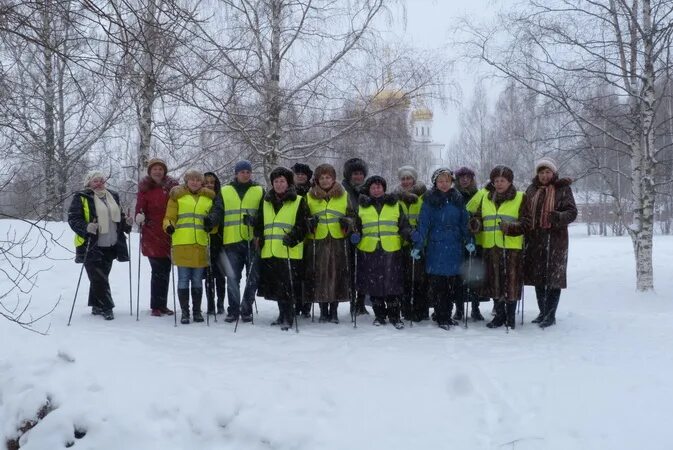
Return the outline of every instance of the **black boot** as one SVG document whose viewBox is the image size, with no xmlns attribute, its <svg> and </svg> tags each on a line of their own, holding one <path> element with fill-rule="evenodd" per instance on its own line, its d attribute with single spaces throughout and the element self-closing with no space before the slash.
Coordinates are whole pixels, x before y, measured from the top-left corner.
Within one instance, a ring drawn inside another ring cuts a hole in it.
<svg viewBox="0 0 673 450">
<path fill-rule="evenodd" d="M 320 310 L 319 323 L 324 323 L 328 322 L 330 318 L 329 309 L 329 304 L 324 302 L 320 302 L 319 305 Z"/>
<path fill-rule="evenodd" d="M 280 325 L 281 330 L 286 331 L 292 328 L 293 322 L 295 320 L 294 313 L 292 306 L 288 303 L 279 302 L 279 306 L 281 310 L 281 316 L 283 317 L 282 322 Z"/>
<path fill-rule="evenodd" d="M 555 316 L 557 309 L 560 297 L 560 290 L 559 290 L 551 295 L 548 295 L 547 298 L 546 313 L 543 319 L 538 325 L 543 329 L 556 324 Z"/>
<path fill-rule="evenodd" d="M 281 302 L 277 302 L 279 313 L 278 317 L 272 323 L 271 321 L 271 326 L 278 326 L 283 324 L 284 318 L 284 311 Z"/>
<path fill-rule="evenodd" d="M 201 308 L 203 289 L 201 288 L 196 288 L 192 287 L 191 291 L 193 310 L 193 314 L 192 312 L 194 322 L 203 322 L 204 320 L 201 310 Z"/>
<path fill-rule="evenodd" d="M 540 299 L 541 295 L 537 295 L 537 302 L 539 310 L 539 313 L 537 317 L 530 322 L 532 323 L 539 323 L 544 319 L 545 313 L 545 307 L 544 309 L 545 302 L 544 297 L 547 293 L 543 293 L 541 298 Z M 536 287 L 536 291 L 538 290 Z"/>
<path fill-rule="evenodd" d="M 400 317 L 400 310 L 399 306 L 387 306 L 388 317 L 390 322 L 396 329 L 404 329 L 404 323 Z"/>
<path fill-rule="evenodd" d="M 302 307 L 301 314 L 304 319 L 310 319 L 311 317 L 311 313 L 312 303 L 308 302 L 302 304 Z"/>
<path fill-rule="evenodd" d="M 517 301 L 507 301 L 505 306 L 506 308 L 506 322 L 507 326 L 511 329 L 516 329 L 516 313 Z"/>
<path fill-rule="evenodd" d="M 487 323 L 487 328 L 496 328 L 500 327 L 504 325 L 506 321 L 506 317 L 505 300 L 501 301 L 496 301 L 494 306 L 495 316 L 491 322 Z"/>
<path fill-rule="evenodd" d="M 190 289 L 178 289 L 177 292 L 182 314 L 181 317 L 181 324 L 190 324 L 190 310 L 189 305 Z"/>
<path fill-rule="evenodd" d="M 479 302 L 477 301 L 473 301 L 472 304 L 471 313 L 470 315 L 474 322 L 475 321 L 483 321 L 485 320 L 479 309 Z"/>
<path fill-rule="evenodd" d="M 464 317 L 464 302 L 462 301 L 456 301 L 455 304 L 456 310 L 453 316 L 453 319 L 457 321 L 462 321 Z"/>
<path fill-rule="evenodd" d="M 365 300 L 366 296 L 362 294 L 358 293 L 357 299 L 356 312 L 357 315 L 368 315 L 369 313 L 365 306 Z"/>
<path fill-rule="evenodd" d="M 338 311 L 338 302 L 331 302 L 329 305 L 329 314 L 330 322 L 336 324 L 340 323 L 339 322 L 338 315 L 337 309 Z"/>
<path fill-rule="evenodd" d="M 386 309 L 385 305 L 377 303 L 376 303 L 372 305 L 374 311 L 375 317 L 375 319 L 373 323 L 375 326 L 385 325 L 386 323 Z"/>
</svg>

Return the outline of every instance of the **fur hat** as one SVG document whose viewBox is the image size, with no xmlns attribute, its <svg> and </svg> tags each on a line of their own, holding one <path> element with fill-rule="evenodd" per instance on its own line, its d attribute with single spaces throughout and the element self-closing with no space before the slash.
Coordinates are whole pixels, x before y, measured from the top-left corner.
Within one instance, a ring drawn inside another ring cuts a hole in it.
<svg viewBox="0 0 673 450">
<path fill-rule="evenodd" d="M 241 160 L 236 163 L 234 169 L 235 174 L 243 170 L 252 171 L 252 165 L 250 161 L 246 160 Z"/>
<path fill-rule="evenodd" d="M 467 167 L 463 166 L 456 170 L 455 173 L 456 178 L 459 178 L 463 176 L 470 176 L 471 178 L 475 178 L 475 172 L 471 169 Z"/>
<path fill-rule="evenodd" d="M 497 177 L 502 177 L 506 179 L 512 184 L 514 178 L 514 174 L 512 170 L 508 167 L 503 165 L 499 165 L 494 167 L 490 173 L 489 179 L 492 184 Z"/>
<path fill-rule="evenodd" d="M 84 188 L 88 188 L 91 181 L 96 178 L 100 178 L 107 179 L 106 175 L 101 172 L 102 171 L 96 170 L 90 170 L 86 175 L 84 179 Z"/>
<path fill-rule="evenodd" d="M 543 168 L 548 168 L 554 173 L 558 173 L 558 166 L 555 160 L 550 157 L 543 157 L 536 161 L 535 165 L 534 176 Z"/>
<path fill-rule="evenodd" d="M 164 171 L 164 176 L 168 173 L 168 169 L 166 163 L 162 159 L 158 158 L 153 158 L 148 161 L 147 166 L 147 174 L 150 175 L 151 169 L 154 165 L 160 165 L 163 167 Z"/>
<path fill-rule="evenodd" d="M 308 178 L 310 180 L 313 175 L 313 171 L 311 169 L 307 164 L 299 163 L 295 163 L 291 168 L 292 171 L 296 174 L 301 173 L 305 174 Z"/>
<path fill-rule="evenodd" d="M 334 167 L 332 165 L 328 164 L 321 164 L 315 168 L 314 177 L 316 184 L 319 180 L 320 176 L 324 174 L 329 174 L 336 182 L 336 171 Z"/>
<path fill-rule="evenodd" d="M 183 180 L 186 184 L 189 178 L 190 179 L 200 179 L 202 182 L 204 179 L 204 173 L 196 169 L 188 169 L 183 175 Z"/>
<path fill-rule="evenodd" d="M 431 180 L 431 181 L 434 187 L 439 176 L 445 174 L 449 176 L 452 182 L 454 179 L 454 174 L 450 169 L 443 167 L 435 170 L 432 175 Z"/>
<path fill-rule="evenodd" d="M 417 170 L 413 167 L 409 165 L 406 165 L 399 168 L 397 173 L 398 179 L 402 180 L 401 179 L 406 176 L 409 176 L 414 179 L 414 181 L 418 180 L 418 175 Z"/>
<path fill-rule="evenodd" d="M 344 163 L 343 172 L 344 179 L 350 181 L 353 172 L 358 171 L 362 171 L 366 178 L 368 174 L 368 167 L 366 162 L 359 158 L 351 158 Z"/>
<path fill-rule="evenodd" d="M 272 184 L 277 177 L 284 177 L 289 185 L 294 185 L 294 175 L 292 171 L 284 167 L 280 166 L 272 170 L 269 176 Z"/>
<path fill-rule="evenodd" d="M 381 184 L 385 193 L 387 189 L 387 183 L 386 181 L 383 177 L 376 175 L 368 178 L 365 182 L 362 188 L 361 192 L 367 195 L 369 195 L 369 191 L 372 184 Z"/>
</svg>

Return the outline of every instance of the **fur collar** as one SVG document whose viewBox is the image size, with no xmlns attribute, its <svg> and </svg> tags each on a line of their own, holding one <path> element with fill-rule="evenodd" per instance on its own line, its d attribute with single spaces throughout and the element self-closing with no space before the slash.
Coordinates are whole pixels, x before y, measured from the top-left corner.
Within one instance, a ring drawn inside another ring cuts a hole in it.
<svg viewBox="0 0 673 450">
<path fill-rule="evenodd" d="M 193 194 L 189 190 L 185 185 L 180 185 L 172 188 L 169 195 L 172 200 L 177 200 L 182 197 L 188 195 Z M 192 195 L 206 196 L 211 199 L 215 198 L 215 193 L 211 190 L 207 188 L 203 187 L 197 191 L 197 193 Z"/>
<path fill-rule="evenodd" d="M 282 206 L 282 203 L 295 201 L 298 195 L 297 194 L 296 189 L 294 185 L 290 185 L 287 190 L 283 198 L 279 199 L 276 195 L 274 190 L 272 189 L 267 192 L 264 197 L 264 200 L 269 202 L 276 206 Z"/>
<path fill-rule="evenodd" d="M 440 208 L 446 204 L 451 203 L 457 206 L 462 208 L 464 204 L 463 198 L 456 188 L 452 188 L 447 192 L 445 193 L 434 187 L 423 197 L 425 202 L 426 200 L 431 206 L 435 207 Z"/>
<path fill-rule="evenodd" d="M 573 179 L 565 177 L 563 178 L 558 178 L 558 174 L 554 174 L 554 178 L 553 176 L 552 181 L 556 189 L 572 185 Z M 541 186 L 537 176 L 532 179 L 531 184 L 537 188 Z"/>
<path fill-rule="evenodd" d="M 161 183 L 156 183 L 153 178 L 149 176 L 145 176 L 139 183 L 139 192 L 147 192 L 155 188 L 159 187 L 165 190 L 169 191 L 174 187 L 179 185 L 178 181 L 170 176 L 166 176 L 162 179 Z"/>
<path fill-rule="evenodd" d="M 323 200 L 329 198 L 337 198 L 342 196 L 345 192 L 343 187 L 336 181 L 331 188 L 327 192 L 323 189 L 317 184 L 312 187 L 309 192 L 313 197 L 319 200 Z"/>
<path fill-rule="evenodd" d="M 495 189 L 495 187 L 490 181 L 485 188 L 489 191 L 488 198 L 495 203 L 499 204 L 506 201 L 512 200 L 516 197 L 517 190 L 514 184 L 511 184 L 509 188 L 502 194 L 498 194 Z"/>
<path fill-rule="evenodd" d="M 427 192 L 426 186 L 422 183 L 416 182 L 409 191 L 405 191 L 399 184 L 392 193 L 398 196 L 399 200 L 403 202 L 408 205 L 411 204 L 416 203 L 417 200 Z"/>
<path fill-rule="evenodd" d="M 371 206 L 378 202 L 389 205 L 394 205 L 398 200 L 397 196 L 393 194 L 384 194 L 382 198 L 376 199 L 364 194 L 360 194 L 358 201 L 361 207 L 366 207 Z"/>
</svg>

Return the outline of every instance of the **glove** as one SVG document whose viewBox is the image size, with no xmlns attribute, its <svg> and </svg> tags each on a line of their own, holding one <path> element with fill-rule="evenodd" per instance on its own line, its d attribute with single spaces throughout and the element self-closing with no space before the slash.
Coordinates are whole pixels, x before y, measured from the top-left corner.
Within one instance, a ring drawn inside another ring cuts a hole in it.
<svg viewBox="0 0 673 450">
<path fill-rule="evenodd" d="M 310 231 L 314 231 L 316 227 L 319 222 L 319 216 L 317 215 L 313 215 L 307 219 L 307 225 Z"/>
<path fill-rule="evenodd" d="M 350 241 L 352 244 L 357 245 L 361 240 L 361 235 L 358 233 L 352 233 L 350 237 Z"/>
<path fill-rule="evenodd" d="M 297 245 L 298 243 L 296 240 L 289 235 L 287 234 L 283 237 L 282 241 L 285 246 L 289 247 L 293 247 Z"/>
<path fill-rule="evenodd" d="M 143 225 L 146 219 L 144 214 L 142 212 L 135 215 L 135 222 L 139 225 Z"/>
<path fill-rule="evenodd" d="M 212 230 L 213 226 L 213 225 L 209 216 L 205 216 L 203 220 L 203 226 L 205 231 L 208 232 Z"/>
<path fill-rule="evenodd" d="M 422 242 L 422 237 L 419 231 L 416 230 L 411 233 L 411 240 L 414 244 L 418 244 Z"/>
<path fill-rule="evenodd" d="M 475 243 L 469 242 L 465 247 L 465 248 L 468 252 L 468 253 L 472 254 L 475 252 L 476 248 L 474 244 Z"/>
<path fill-rule="evenodd" d="M 166 227 L 166 233 L 169 233 L 167 234 L 172 235 L 175 231 L 175 227 L 171 224 Z"/>
<path fill-rule="evenodd" d="M 98 226 L 99 225 L 95 222 L 92 222 L 88 223 L 86 228 L 87 232 L 88 233 L 93 235 L 97 234 Z"/>
<path fill-rule="evenodd" d="M 414 260 L 420 260 L 421 256 L 421 252 L 420 249 L 415 248 L 411 250 L 410 255 Z"/>
<path fill-rule="evenodd" d="M 561 219 L 561 212 L 557 211 L 551 211 L 549 214 L 549 219 L 552 224 L 557 225 L 560 223 Z"/>
<path fill-rule="evenodd" d="M 502 232 L 506 235 L 507 235 L 509 230 L 509 226 L 510 226 L 508 222 L 501 222 L 500 221 L 499 226 Z"/>
<path fill-rule="evenodd" d="M 130 228 L 133 224 L 133 218 L 131 216 L 127 216 L 125 220 L 126 223 Z"/>
<path fill-rule="evenodd" d="M 339 221 L 340 226 L 344 229 L 349 230 L 353 227 L 353 222 L 352 218 L 348 217 L 341 217 L 340 216 Z"/>
<path fill-rule="evenodd" d="M 474 234 L 475 233 L 479 232 L 481 228 L 481 221 L 476 217 L 474 217 L 469 220 L 468 224 L 468 228 L 470 232 Z"/>
<path fill-rule="evenodd" d="M 244 214 L 242 217 L 242 221 L 244 225 L 248 226 L 253 227 L 256 225 L 256 218 L 253 216 L 248 214 Z"/>
</svg>

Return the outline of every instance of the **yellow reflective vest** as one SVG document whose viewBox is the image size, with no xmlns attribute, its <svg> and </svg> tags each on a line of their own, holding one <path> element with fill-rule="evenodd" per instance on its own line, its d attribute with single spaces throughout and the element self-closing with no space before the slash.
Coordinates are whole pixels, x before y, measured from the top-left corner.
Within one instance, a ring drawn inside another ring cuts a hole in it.
<svg viewBox="0 0 673 450">
<path fill-rule="evenodd" d="M 223 237 L 223 244 L 231 244 L 243 241 L 251 241 L 253 237 L 252 227 L 245 225 L 242 221 L 243 214 L 247 214 L 254 217 L 256 216 L 263 196 L 263 190 L 261 186 L 251 186 L 246 192 L 242 200 L 235 189 L 232 185 L 228 185 L 221 188 L 221 192 L 224 208 L 224 217 L 222 225 Z"/>
<path fill-rule="evenodd" d="M 288 247 L 283 244 L 282 240 L 290 231 L 294 226 L 296 221 L 296 216 L 303 197 L 297 196 L 296 200 L 284 202 L 277 215 L 271 202 L 265 200 L 263 204 L 264 228 L 263 232 L 264 242 L 261 252 L 261 258 L 271 258 L 273 257 L 286 259 L 288 256 Z M 303 242 L 297 245 L 289 248 L 289 255 L 290 259 L 302 259 L 303 255 Z"/>
<path fill-rule="evenodd" d="M 410 224 L 415 229 L 417 226 L 421 208 L 423 203 L 423 197 L 419 196 L 418 200 L 416 202 L 409 205 L 403 202 L 399 202 L 402 207 L 403 211 L 407 216 Z"/>
<path fill-rule="evenodd" d="M 204 229 L 203 220 L 212 207 L 213 200 L 205 195 L 195 195 L 189 194 L 184 195 L 177 199 L 178 209 L 177 220 L 175 224 L 175 232 L 172 237 L 172 245 L 183 245 L 196 244 L 206 246 L 210 243 L 208 234 Z"/>
<path fill-rule="evenodd" d="M 319 221 L 315 230 L 315 234 L 309 233 L 306 238 L 318 240 L 324 239 L 329 235 L 333 238 L 342 240 L 345 236 L 338 220 L 346 215 L 348 203 L 348 196 L 345 192 L 339 197 L 331 198 L 328 200 L 315 198 L 310 192 L 307 196 L 307 202 L 311 216 L 318 215 Z"/>
<path fill-rule="evenodd" d="M 467 211 L 471 214 L 475 214 L 481 205 L 482 199 L 484 195 L 488 195 L 488 189 L 482 188 L 476 192 L 468 202 L 466 206 Z M 476 245 L 483 247 L 483 236 L 481 232 L 475 235 L 475 241 Z"/>
<path fill-rule="evenodd" d="M 498 207 L 491 201 L 487 192 L 480 196 L 482 221 L 483 225 L 482 230 L 478 235 L 477 242 L 484 248 L 491 248 L 495 247 L 520 250 L 523 249 L 524 238 L 523 235 L 517 236 L 505 236 L 500 227 L 500 222 L 516 222 L 519 218 L 519 212 L 523 199 L 523 192 L 517 192 L 515 198 L 504 202 Z"/>
<path fill-rule="evenodd" d="M 85 197 L 81 195 L 81 200 L 83 207 L 83 213 L 84 219 L 88 224 L 90 221 L 90 216 L 89 203 Z M 86 239 L 75 233 L 74 242 L 75 247 L 78 247 L 82 245 L 86 242 Z"/>
<path fill-rule="evenodd" d="M 380 243 L 382 249 L 387 252 L 393 252 L 401 250 L 402 246 L 402 239 L 399 232 L 400 207 L 398 201 L 392 205 L 384 204 L 379 214 L 374 206 L 359 207 L 358 214 L 361 220 L 362 226 L 362 238 L 357 247 L 360 251 L 371 253 L 375 251 Z"/>
</svg>

